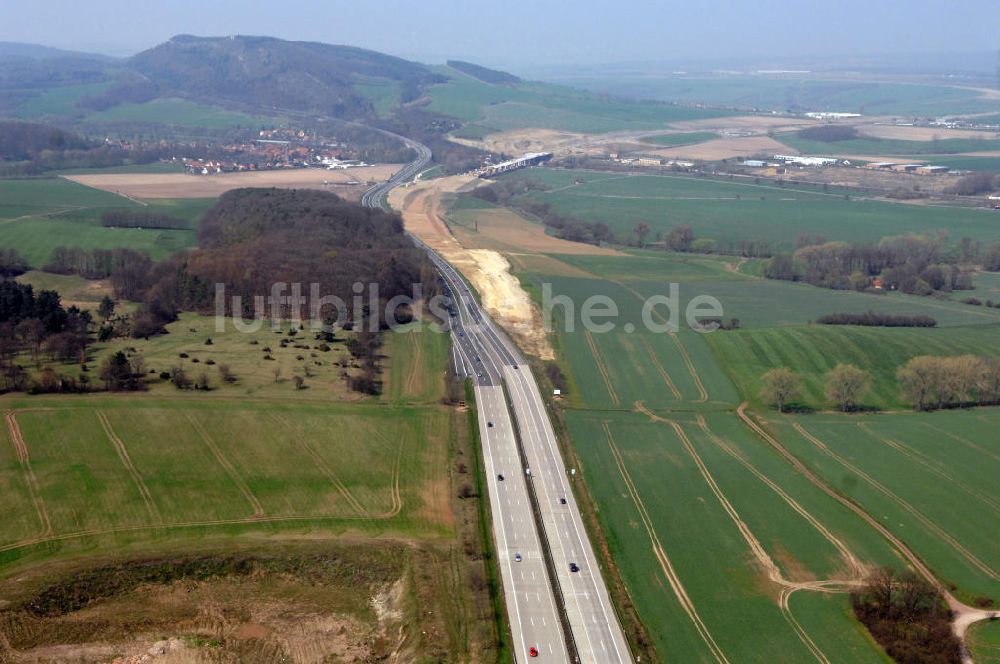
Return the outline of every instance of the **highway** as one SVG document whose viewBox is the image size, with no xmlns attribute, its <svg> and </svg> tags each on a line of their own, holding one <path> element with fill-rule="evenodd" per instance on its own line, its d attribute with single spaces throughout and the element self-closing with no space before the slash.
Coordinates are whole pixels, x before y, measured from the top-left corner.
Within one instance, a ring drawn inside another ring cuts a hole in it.
<svg viewBox="0 0 1000 664">
<path fill-rule="evenodd" d="M 439 270 L 452 303 L 451 328 L 456 369 L 472 379 L 476 397 L 496 549 L 512 636 L 515 661 L 578 662 L 589 664 L 625 664 L 633 660 L 596 561 L 596 555 L 586 533 L 539 387 L 519 350 L 479 306 L 465 280 L 443 258 L 414 238 L 429 254 Z M 418 152 L 418 159 L 364 195 L 361 202 L 373 208 L 381 205 L 386 192 L 415 176 L 430 160 L 430 150 L 416 142 L 399 137 Z M 538 649 L 537 660 L 530 655 L 531 648 Z"/>
</svg>

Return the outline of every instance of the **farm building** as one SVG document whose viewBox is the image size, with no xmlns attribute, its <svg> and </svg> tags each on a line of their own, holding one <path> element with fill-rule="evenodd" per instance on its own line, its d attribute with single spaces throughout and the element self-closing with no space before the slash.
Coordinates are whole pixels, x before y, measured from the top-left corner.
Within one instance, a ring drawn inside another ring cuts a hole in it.
<svg viewBox="0 0 1000 664">
<path fill-rule="evenodd" d="M 925 165 L 927 166 L 922 166 L 916 169 L 916 173 L 924 175 L 938 175 L 950 172 L 950 167 L 945 166 Z"/>
<path fill-rule="evenodd" d="M 767 162 L 762 160 L 758 160 L 748 159 L 743 162 L 744 166 L 752 168 L 763 168 L 767 166 Z"/>
</svg>

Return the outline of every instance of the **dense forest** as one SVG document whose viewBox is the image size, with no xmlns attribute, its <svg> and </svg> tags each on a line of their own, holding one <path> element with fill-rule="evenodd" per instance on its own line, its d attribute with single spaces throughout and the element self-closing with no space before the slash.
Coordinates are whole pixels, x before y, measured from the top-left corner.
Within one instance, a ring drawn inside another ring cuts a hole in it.
<svg viewBox="0 0 1000 664">
<path fill-rule="evenodd" d="M 37 158 L 44 151 L 84 150 L 91 147 L 86 140 L 77 135 L 48 125 L 30 122 L 8 121 L 0 121 L 0 160 L 23 161 Z"/>
<path fill-rule="evenodd" d="M 209 313 L 216 311 L 215 284 L 225 284 L 227 314 L 254 317 L 254 296 L 269 297 L 273 283 L 300 284 L 305 301 L 301 313 L 307 319 L 312 303 L 308 298 L 311 284 L 318 285 L 320 296 L 336 295 L 351 307 L 354 283 L 364 283 L 366 296 L 370 285 L 377 285 L 381 303 L 398 295 L 412 295 L 413 284 L 420 283 L 423 254 L 408 240 L 398 215 L 348 202 L 331 193 L 311 190 L 243 189 L 228 192 L 204 215 L 199 230 L 199 248 L 151 267 L 142 288 L 148 312 L 161 322 L 180 309 Z M 286 317 L 291 313 L 286 302 L 277 310 L 266 300 L 266 310 L 258 315 Z M 372 312 L 363 311 L 333 312 L 324 308 L 320 313 L 324 318 L 334 313 L 347 313 L 352 319 Z M 240 310 L 233 311 L 233 296 L 241 296 Z"/>
</svg>

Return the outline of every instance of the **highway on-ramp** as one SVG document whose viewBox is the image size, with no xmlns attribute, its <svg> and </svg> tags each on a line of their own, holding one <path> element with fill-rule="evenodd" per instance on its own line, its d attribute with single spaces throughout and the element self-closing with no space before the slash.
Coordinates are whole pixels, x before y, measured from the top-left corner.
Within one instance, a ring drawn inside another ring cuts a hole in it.
<svg viewBox="0 0 1000 664">
<path fill-rule="evenodd" d="M 519 350 L 480 307 L 467 283 L 447 261 L 414 238 L 415 242 L 427 250 L 446 284 L 445 292 L 451 299 L 451 329 L 456 367 L 472 379 L 476 396 L 496 551 L 512 635 L 515 661 L 578 662 L 590 664 L 624 664 L 634 661 L 617 618 L 569 482 L 569 478 L 539 387 Z M 430 162 L 430 150 L 413 140 L 397 137 L 417 152 L 417 159 L 396 173 L 390 180 L 369 190 L 361 200 L 366 206 L 379 207 L 389 190 L 410 180 Z M 537 649 L 537 661 L 531 655 L 531 648 Z"/>
</svg>

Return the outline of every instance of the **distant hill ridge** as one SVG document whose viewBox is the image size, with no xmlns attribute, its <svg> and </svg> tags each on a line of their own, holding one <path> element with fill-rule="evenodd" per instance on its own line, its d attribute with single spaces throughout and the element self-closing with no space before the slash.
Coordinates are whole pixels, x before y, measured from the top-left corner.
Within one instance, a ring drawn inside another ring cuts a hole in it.
<svg viewBox="0 0 1000 664">
<path fill-rule="evenodd" d="M 520 83 L 522 79 L 512 74 L 502 71 L 492 69 L 469 62 L 457 60 L 449 60 L 445 63 L 451 67 L 466 74 L 484 82 L 496 85 L 512 85 Z"/>
<path fill-rule="evenodd" d="M 313 42 L 285 41 L 277 38 L 252 36 L 210 37 L 179 35 L 165 43 L 131 57 L 126 62 L 127 67 L 159 86 L 159 96 L 172 92 L 200 98 L 221 98 L 261 108 L 281 108 L 322 113 L 347 118 L 362 117 L 373 113 L 373 103 L 355 88 L 355 84 L 374 80 L 398 84 L 402 103 L 418 97 L 423 86 L 446 80 L 423 65 L 362 48 Z"/>
</svg>

